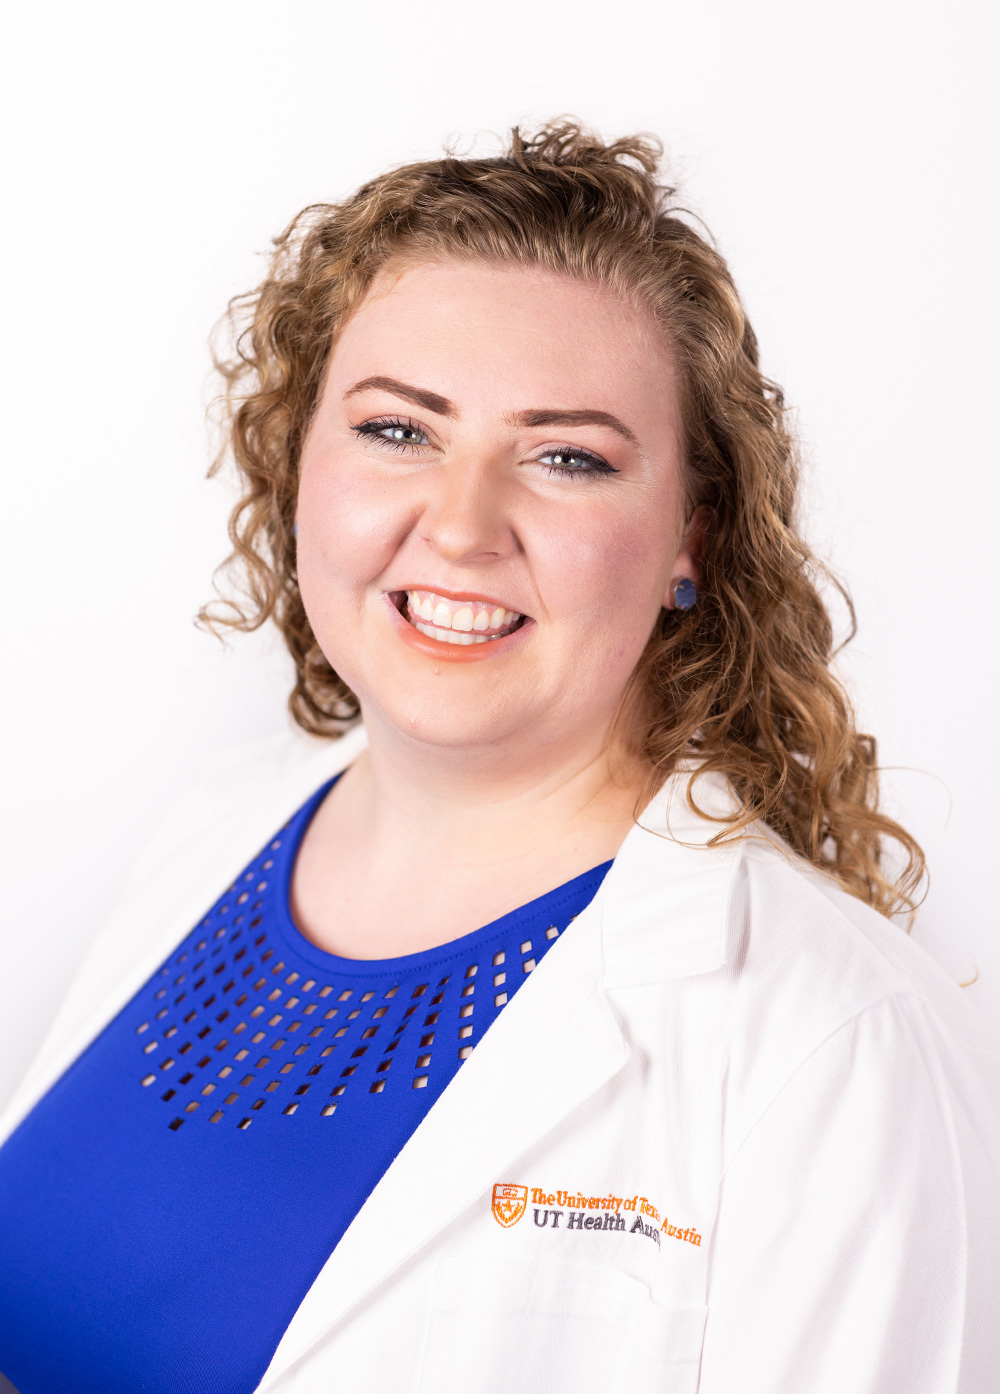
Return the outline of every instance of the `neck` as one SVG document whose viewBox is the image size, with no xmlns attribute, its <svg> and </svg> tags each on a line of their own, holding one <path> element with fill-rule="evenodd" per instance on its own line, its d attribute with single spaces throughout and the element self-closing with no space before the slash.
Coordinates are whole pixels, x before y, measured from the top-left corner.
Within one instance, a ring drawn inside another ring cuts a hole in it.
<svg viewBox="0 0 1000 1394">
<path fill-rule="evenodd" d="M 364 713 L 370 746 L 347 771 L 310 826 L 296 863 L 292 900 L 299 925 L 320 946 L 350 957 L 387 957 L 445 942 L 495 918 L 615 856 L 631 825 L 643 782 L 611 740 L 612 723 L 571 739 L 562 733 L 512 749 L 503 742 L 484 748 L 433 746 L 408 736 L 373 712 Z"/>
<path fill-rule="evenodd" d="M 610 722 L 589 731 L 538 742 L 472 748 L 432 746 L 411 738 L 374 714 L 365 713 L 369 742 L 367 758 L 357 766 L 358 795 L 363 792 L 370 832 L 379 840 L 402 838 L 476 859 L 480 866 L 526 854 L 540 843 L 565 842 L 587 822 L 629 822 L 642 778 L 612 740 Z"/>
</svg>

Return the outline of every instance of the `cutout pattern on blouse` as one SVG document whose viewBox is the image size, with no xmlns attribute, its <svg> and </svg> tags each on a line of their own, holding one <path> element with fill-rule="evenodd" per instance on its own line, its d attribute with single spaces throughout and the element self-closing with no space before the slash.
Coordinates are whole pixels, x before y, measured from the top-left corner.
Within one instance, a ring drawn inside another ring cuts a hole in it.
<svg viewBox="0 0 1000 1394">
<path fill-rule="evenodd" d="M 374 960 L 369 982 L 355 969 L 349 978 L 312 969 L 268 934 L 269 899 L 278 889 L 268 880 L 283 841 L 279 834 L 241 874 L 140 995 L 142 1018 L 135 1028 L 138 1084 L 157 1093 L 164 1106 L 164 1124 L 176 1133 L 187 1123 L 221 1125 L 246 1131 L 263 1109 L 291 1118 L 333 1119 L 349 1091 L 383 1095 L 389 1108 L 394 1091 L 426 1088 L 436 1069 L 468 1059 L 482 1035 L 570 921 L 552 924 L 524 940 L 511 928 L 512 944 L 497 948 L 497 937 L 476 942 L 482 951 L 471 961 L 461 957 L 461 941 L 412 957 L 425 963 L 432 957 L 450 970 L 420 978 L 420 967 L 387 980 Z"/>
</svg>

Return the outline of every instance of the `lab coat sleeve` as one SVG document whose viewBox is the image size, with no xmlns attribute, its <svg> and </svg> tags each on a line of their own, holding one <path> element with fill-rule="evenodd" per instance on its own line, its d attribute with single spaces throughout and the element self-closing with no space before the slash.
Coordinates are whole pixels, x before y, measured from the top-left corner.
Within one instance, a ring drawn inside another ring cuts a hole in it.
<svg viewBox="0 0 1000 1394">
<path fill-rule="evenodd" d="M 1000 1166 L 997 1060 L 960 1045 L 924 1000 L 902 994 L 867 1008 L 828 1037 L 798 1066 L 750 1130 L 725 1170 L 709 1262 L 708 1314 L 698 1394 L 972 1394 L 994 1394 L 1000 1387 Z"/>
</svg>

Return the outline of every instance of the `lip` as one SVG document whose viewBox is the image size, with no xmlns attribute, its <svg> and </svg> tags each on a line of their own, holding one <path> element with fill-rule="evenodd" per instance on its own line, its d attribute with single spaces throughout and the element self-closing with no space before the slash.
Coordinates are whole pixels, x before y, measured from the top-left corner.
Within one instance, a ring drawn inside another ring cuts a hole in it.
<svg viewBox="0 0 1000 1394">
<path fill-rule="evenodd" d="M 519 628 L 504 636 L 482 644 L 456 645 L 425 636 L 406 620 L 393 600 L 393 596 L 401 593 L 404 588 L 383 594 L 389 620 L 401 640 L 414 650 L 430 658 L 451 663 L 471 663 L 509 654 L 523 641 L 526 631 L 534 627 L 534 621 L 526 615 Z M 499 606 L 503 603 L 479 594 L 457 593 L 422 585 L 409 587 L 404 590 L 429 590 L 448 599 L 490 602 Z"/>
</svg>

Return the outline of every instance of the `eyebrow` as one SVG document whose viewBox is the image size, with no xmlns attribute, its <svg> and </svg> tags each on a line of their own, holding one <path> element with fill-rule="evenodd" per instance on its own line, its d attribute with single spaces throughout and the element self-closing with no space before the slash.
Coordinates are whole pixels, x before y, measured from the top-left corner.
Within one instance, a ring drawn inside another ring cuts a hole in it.
<svg viewBox="0 0 1000 1394">
<path fill-rule="evenodd" d="M 515 414 L 513 418 L 515 424 L 526 427 L 599 425 L 611 429 L 633 444 L 639 445 L 637 437 L 627 425 L 611 413 L 595 409 L 582 409 L 576 410 L 552 408 L 526 410 Z M 385 376 L 372 376 L 357 382 L 344 393 L 345 399 L 366 390 L 384 390 L 444 417 L 457 418 L 459 413 L 454 403 L 437 393 Z"/>
<path fill-rule="evenodd" d="M 553 409 L 538 409 L 518 413 L 515 418 L 518 424 L 531 427 L 550 426 L 576 426 L 595 425 L 604 426 L 614 431 L 633 444 L 639 445 L 637 437 L 622 421 L 611 413 L 594 409 L 571 410 Z"/>
<path fill-rule="evenodd" d="M 422 407 L 438 415 L 455 418 L 458 414 L 455 405 L 446 398 L 429 390 L 416 387 L 390 377 L 380 376 L 372 376 L 357 382 L 344 393 L 345 398 L 367 390 L 384 390 Z"/>
</svg>

